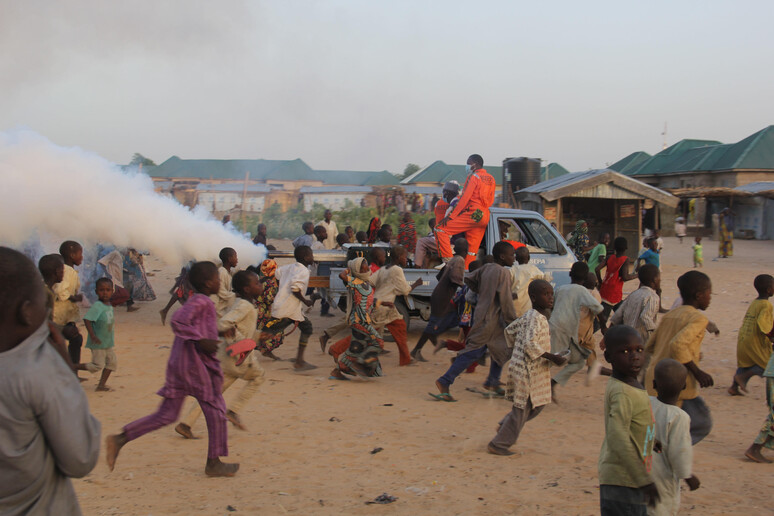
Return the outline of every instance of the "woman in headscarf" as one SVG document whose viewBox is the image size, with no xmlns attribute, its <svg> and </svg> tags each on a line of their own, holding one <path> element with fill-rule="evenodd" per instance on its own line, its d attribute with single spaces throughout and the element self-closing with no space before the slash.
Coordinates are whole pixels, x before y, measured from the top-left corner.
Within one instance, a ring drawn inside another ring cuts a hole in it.
<svg viewBox="0 0 774 516">
<path fill-rule="evenodd" d="M 383 347 L 383 340 L 381 336 L 371 323 L 370 313 L 374 305 L 374 289 L 369 281 L 371 273 L 367 261 L 361 257 L 348 261 L 348 270 L 343 272 L 340 276 L 347 286 L 348 292 L 348 308 L 347 319 L 353 335 L 338 342 L 330 348 L 329 353 L 333 356 L 337 366 L 331 373 L 331 379 L 345 379 L 344 374 L 357 375 L 363 377 L 377 377 L 383 375 L 378 357 Z"/>
<path fill-rule="evenodd" d="M 588 235 L 588 225 L 585 220 L 578 220 L 575 228 L 567 242 L 570 248 L 575 254 L 578 260 L 585 262 L 585 253 L 591 249 L 590 242 Z"/>
<path fill-rule="evenodd" d="M 733 256 L 733 240 L 734 222 L 733 218 L 735 214 L 733 211 L 728 208 L 724 208 L 720 213 L 719 218 L 719 258 L 728 258 L 729 256 Z"/>
<path fill-rule="evenodd" d="M 279 285 L 275 275 L 277 268 L 277 263 L 271 259 L 265 259 L 260 266 L 260 280 L 263 285 L 263 293 L 256 298 L 255 302 L 256 310 L 258 315 L 257 324 L 258 329 L 262 328 L 271 317 L 271 313 L 272 305 L 277 294 Z M 284 332 L 276 335 L 272 335 L 266 342 L 266 348 L 270 352 L 281 345 L 284 337 Z"/>
<path fill-rule="evenodd" d="M 367 244 L 374 244 L 377 240 L 377 235 L 381 227 L 381 220 L 377 217 L 373 217 L 369 223 L 367 234 L 368 236 Z"/>
<path fill-rule="evenodd" d="M 415 253 L 417 240 L 415 224 L 410 213 L 406 212 L 403 217 L 403 219 L 399 226 L 397 240 L 398 245 L 405 247 L 410 254 Z"/>
</svg>

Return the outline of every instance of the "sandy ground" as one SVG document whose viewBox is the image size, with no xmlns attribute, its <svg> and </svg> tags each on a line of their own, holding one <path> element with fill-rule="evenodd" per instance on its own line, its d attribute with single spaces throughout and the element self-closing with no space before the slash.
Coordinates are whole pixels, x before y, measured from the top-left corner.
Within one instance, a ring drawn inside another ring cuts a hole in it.
<svg viewBox="0 0 774 516">
<path fill-rule="evenodd" d="M 602 410 L 604 379 L 585 387 L 585 374 L 578 374 L 560 393 L 561 405 L 552 405 L 525 427 L 513 457 L 496 457 L 484 452 L 499 420 L 511 407 L 507 401 L 485 399 L 464 389 L 482 384 L 485 371 L 462 375 L 451 388 L 459 403 L 436 402 L 428 396 L 452 355 L 444 350 L 425 364 L 398 368 L 395 344 L 386 345 L 394 351 L 383 359 L 385 377 L 371 381 L 328 381 L 332 360 L 321 353 L 316 339 L 321 329 L 335 319 L 322 319 L 315 308 L 312 318 L 316 331 L 306 357 L 320 368 L 305 375 L 293 374 L 289 362 L 263 362 L 268 379 L 242 415 L 250 431 L 229 430 L 230 459 L 242 463 L 236 478 L 211 480 L 203 475 L 206 452 L 206 428 L 201 418 L 194 430 L 205 439 L 185 441 L 169 426 L 126 445 L 112 474 L 108 472 L 103 456 L 92 474 L 74 483 L 85 514 L 230 514 L 232 509 L 241 514 L 598 514 L 597 458 L 604 432 Z M 736 333 L 749 302 L 756 296 L 751 284 L 756 273 L 771 272 L 773 242 L 737 241 L 733 259 L 713 261 L 717 243 L 705 240 L 705 269 L 713 281 L 713 299 L 707 315 L 719 325 L 722 334 L 704 338 L 702 367 L 714 377 L 716 386 L 702 392 L 713 413 L 715 426 L 709 437 L 695 447 L 694 471 L 703 483 L 698 492 L 683 491 L 682 512 L 701 514 L 773 514 L 770 497 L 774 483 L 774 465 L 751 464 L 742 454 L 757 433 L 766 413 L 762 379 L 752 379 L 749 396 L 733 398 L 725 394 L 735 367 Z M 104 435 L 117 432 L 125 424 L 155 410 L 172 339 L 171 330 L 160 323 L 158 311 L 166 302 L 177 268 L 164 266 L 151 257 L 146 265 L 159 298 L 132 315 L 117 309 L 116 343 L 120 369 L 109 380 L 115 392 L 95 393 L 96 375 L 83 384 L 94 414 L 102 421 Z M 675 238 L 666 238 L 662 259 L 664 302 L 669 307 L 677 294 L 676 278 L 692 265 L 689 240 L 680 245 Z M 286 359 L 296 354 L 297 331 L 277 353 Z M 384 492 L 399 498 L 391 505 L 364 505 Z M 415 342 L 423 325 L 414 321 L 408 343 Z M 636 281 L 627 284 L 629 290 L 636 288 Z M 236 385 L 225 397 L 235 396 Z"/>
</svg>

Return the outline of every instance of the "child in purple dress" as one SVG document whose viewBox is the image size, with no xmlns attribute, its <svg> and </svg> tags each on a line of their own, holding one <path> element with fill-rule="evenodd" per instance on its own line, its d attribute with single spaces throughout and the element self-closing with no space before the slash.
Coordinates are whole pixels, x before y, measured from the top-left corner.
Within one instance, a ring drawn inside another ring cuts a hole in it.
<svg viewBox="0 0 774 516">
<path fill-rule="evenodd" d="M 108 436 L 106 440 L 107 467 L 112 471 L 119 451 L 127 443 L 147 433 L 177 421 L 186 396 L 193 396 L 199 403 L 207 423 L 209 443 L 205 473 L 209 476 L 233 476 L 239 468 L 239 464 L 222 463 L 219 458 L 228 455 L 226 405 L 222 395 L 223 375 L 216 353 L 218 348 L 218 335 L 215 306 L 209 296 L 218 292 L 220 283 L 217 266 L 210 262 L 198 262 L 191 267 L 189 278 L 196 292 L 172 317 L 171 324 L 175 337 L 167 367 L 165 386 L 157 393 L 164 398 L 159 408 L 155 413 L 125 425 L 122 433 Z"/>
</svg>

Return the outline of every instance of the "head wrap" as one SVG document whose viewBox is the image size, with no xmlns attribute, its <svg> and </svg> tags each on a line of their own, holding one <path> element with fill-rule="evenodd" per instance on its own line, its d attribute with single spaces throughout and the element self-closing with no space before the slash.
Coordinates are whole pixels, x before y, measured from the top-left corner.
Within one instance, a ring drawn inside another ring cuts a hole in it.
<svg viewBox="0 0 774 516">
<path fill-rule="evenodd" d="M 274 277 L 277 268 L 277 264 L 274 260 L 270 259 L 266 259 L 261 263 L 260 268 L 261 274 L 265 277 Z"/>
<path fill-rule="evenodd" d="M 368 238 L 367 243 L 372 244 L 376 242 L 377 238 L 377 234 L 381 227 L 381 223 L 379 217 L 375 217 L 370 220 L 367 234 Z"/>
<path fill-rule="evenodd" d="M 588 228 L 586 224 L 585 220 L 578 220 L 575 228 L 570 237 L 570 238 L 567 242 L 570 247 L 574 247 L 577 243 L 578 238 L 588 232 Z"/>
<path fill-rule="evenodd" d="M 443 189 L 442 189 L 445 193 L 446 191 L 455 192 L 455 194 L 458 194 L 460 190 L 460 186 L 458 182 L 455 180 L 450 180 L 444 184 Z"/>
<path fill-rule="evenodd" d="M 362 272 L 360 270 L 365 259 L 364 257 L 358 257 L 347 262 L 350 275 L 356 278 L 367 282 L 370 277 L 371 273 L 370 269 L 366 272 Z"/>
</svg>

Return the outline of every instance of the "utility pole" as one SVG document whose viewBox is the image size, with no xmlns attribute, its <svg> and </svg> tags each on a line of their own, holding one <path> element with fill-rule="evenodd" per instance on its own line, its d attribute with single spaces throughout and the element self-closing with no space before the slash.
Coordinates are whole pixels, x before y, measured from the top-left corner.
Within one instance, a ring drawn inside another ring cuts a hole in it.
<svg viewBox="0 0 774 516">
<path fill-rule="evenodd" d="M 663 138 L 662 146 L 662 150 L 666 149 L 667 147 L 667 122 L 665 122 L 663 132 L 661 133 Z"/>
</svg>

